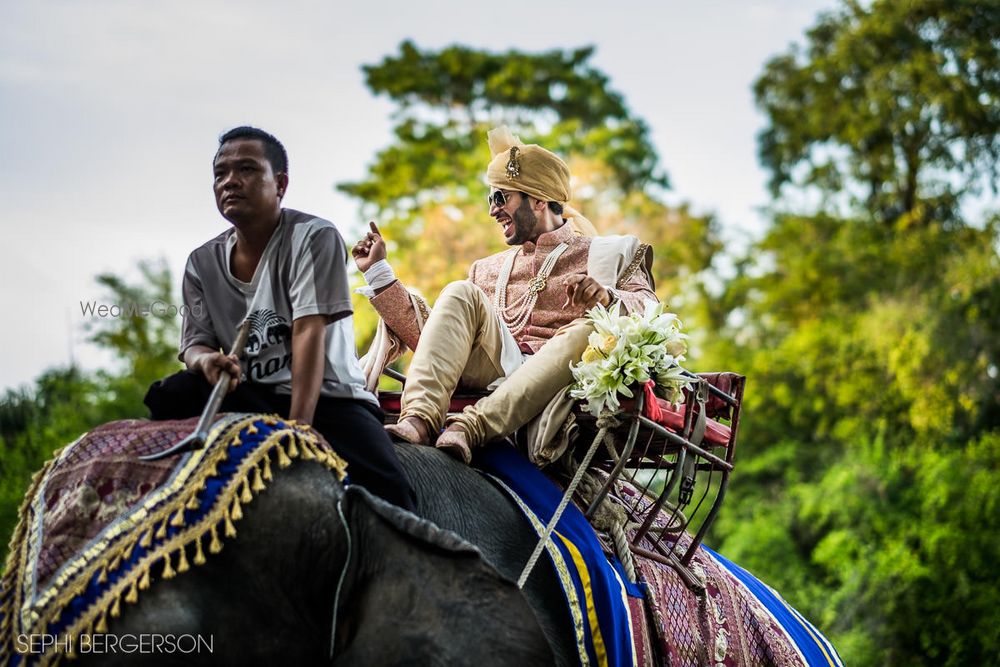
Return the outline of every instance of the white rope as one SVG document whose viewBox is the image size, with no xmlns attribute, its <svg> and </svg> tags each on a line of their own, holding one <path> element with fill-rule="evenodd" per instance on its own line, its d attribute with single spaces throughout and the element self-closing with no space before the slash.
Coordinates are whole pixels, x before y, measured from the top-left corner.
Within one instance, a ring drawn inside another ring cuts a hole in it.
<svg viewBox="0 0 1000 667">
<path fill-rule="evenodd" d="M 628 516 L 624 508 L 612 502 L 610 495 L 606 495 L 590 518 L 591 524 L 598 531 L 606 532 L 611 538 L 614 551 L 622 565 L 629 581 L 635 584 L 636 578 L 634 560 L 629 545 L 626 531 L 640 527 L 640 523 L 628 522 Z M 590 505 L 602 490 L 604 485 L 592 473 L 588 472 L 583 476 L 578 491 L 585 505 Z M 605 441 L 610 451 L 615 449 L 609 445 L 612 438 L 606 436 Z M 571 457 L 566 457 L 569 464 L 575 464 Z M 612 455 L 617 457 L 617 452 Z"/>
<path fill-rule="evenodd" d="M 528 578 L 550 539 L 553 531 L 574 494 L 598 447 L 605 437 L 608 431 L 608 425 L 603 425 L 581 462 L 540 539 L 520 576 L 517 585 L 522 590 Z M 605 413 L 599 423 L 613 418 Z"/>
<path fill-rule="evenodd" d="M 332 659 L 334 655 L 338 610 L 341 591 L 349 566 L 352 553 L 352 542 L 348 525 L 342 509 L 343 497 L 337 501 L 337 511 L 343 527 L 347 543 L 347 553 L 343 569 L 340 576 L 336 590 L 333 609 L 330 644 L 330 658 Z"/>
<path fill-rule="evenodd" d="M 630 583 L 636 583 L 637 578 L 634 561 L 629 545 L 627 536 L 625 532 L 625 521 L 615 522 L 610 528 L 609 532 L 616 552 Z M 606 498 L 603 502 L 608 502 Z"/>
</svg>

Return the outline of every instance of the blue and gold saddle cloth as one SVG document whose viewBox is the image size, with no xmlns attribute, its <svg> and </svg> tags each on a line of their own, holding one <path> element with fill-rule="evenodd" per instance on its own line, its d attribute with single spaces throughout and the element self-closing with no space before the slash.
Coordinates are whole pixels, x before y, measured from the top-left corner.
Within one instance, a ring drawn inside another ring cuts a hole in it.
<svg viewBox="0 0 1000 667">
<path fill-rule="evenodd" d="M 546 551 L 556 570 L 572 616 L 580 664 L 615 667 L 637 664 L 627 597 L 641 598 L 644 594 L 636 585 L 629 582 L 618 560 L 608 561 L 592 527 L 579 509 L 571 503 L 567 506 L 546 546 Z M 476 452 L 475 466 L 516 502 L 538 534 L 542 535 L 563 495 L 563 491 L 537 469 L 530 461 L 509 445 L 496 443 Z"/>
<path fill-rule="evenodd" d="M 331 450 L 328 444 L 309 428 L 273 416 L 232 414 L 221 417 L 213 426 L 205 448 L 155 461 L 141 461 L 138 457 L 163 450 L 192 432 L 197 420 L 160 421 L 128 420 L 113 422 L 94 429 L 60 451 L 36 475 L 22 505 L 0 588 L 0 665 L 50 664 L 62 658 L 63 646 L 72 649 L 72 642 L 55 643 L 44 652 L 24 649 L 26 637 L 71 637 L 107 632 L 107 618 L 120 615 L 123 602 L 134 603 L 155 578 L 169 579 L 205 561 L 205 553 L 218 553 L 224 539 L 235 537 L 242 510 L 272 479 L 272 467 L 287 467 L 294 460 L 313 460 L 332 470 L 343 481 L 348 464 Z"/>
</svg>

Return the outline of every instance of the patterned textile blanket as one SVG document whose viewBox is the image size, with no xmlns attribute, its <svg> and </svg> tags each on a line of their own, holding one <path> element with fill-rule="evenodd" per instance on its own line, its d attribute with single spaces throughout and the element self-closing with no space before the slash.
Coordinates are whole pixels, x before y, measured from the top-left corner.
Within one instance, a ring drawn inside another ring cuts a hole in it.
<svg viewBox="0 0 1000 667">
<path fill-rule="evenodd" d="M 20 635 L 75 635 L 107 632 L 107 616 L 118 617 L 123 602 L 135 603 L 154 578 L 169 579 L 205 561 L 205 553 L 218 553 L 224 538 L 234 538 L 243 507 L 272 480 L 272 466 L 287 467 L 295 459 L 318 461 L 344 479 L 347 464 L 311 429 L 273 416 L 232 414 L 219 417 L 204 448 L 158 461 L 140 461 L 137 457 L 164 449 L 192 432 L 197 420 L 151 422 L 143 420 L 116 421 L 94 429 L 60 451 L 36 475 L 22 505 L 0 589 L 0 665 L 49 664 L 61 658 L 56 646 L 42 654 L 21 655 L 13 640 Z"/>
<path fill-rule="evenodd" d="M 693 574 L 705 588 L 705 595 L 699 595 L 689 589 L 673 568 L 650 559 L 635 557 L 636 568 L 646 587 L 646 598 L 653 622 L 661 664 L 676 667 L 711 665 L 716 667 L 755 666 L 843 666 L 833 645 L 813 626 L 776 593 L 748 572 L 702 545 L 695 554 L 690 565 Z M 622 492 L 635 497 L 641 492 L 622 483 Z M 690 535 L 680 534 L 681 554 L 690 542 Z M 639 545 L 651 550 L 652 544 Z M 662 522 L 654 520 L 654 525 L 663 526 Z"/>
</svg>

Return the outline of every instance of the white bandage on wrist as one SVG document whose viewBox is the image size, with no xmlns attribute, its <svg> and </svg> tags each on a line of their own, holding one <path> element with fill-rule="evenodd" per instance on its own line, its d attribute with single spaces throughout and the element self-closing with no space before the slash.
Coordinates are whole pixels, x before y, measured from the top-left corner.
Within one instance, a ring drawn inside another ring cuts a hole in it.
<svg viewBox="0 0 1000 667">
<path fill-rule="evenodd" d="M 363 274 L 368 287 L 361 287 L 354 291 L 371 299 L 375 294 L 375 290 L 385 287 L 389 285 L 396 280 L 396 276 L 392 268 L 387 261 L 384 259 L 376 262 L 366 271 Z"/>
<path fill-rule="evenodd" d="M 376 262 L 363 274 L 366 281 L 369 286 L 376 290 L 389 285 L 396 280 L 396 276 L 392 268 L 387 261 L 384 259 Z"/>
</svg>

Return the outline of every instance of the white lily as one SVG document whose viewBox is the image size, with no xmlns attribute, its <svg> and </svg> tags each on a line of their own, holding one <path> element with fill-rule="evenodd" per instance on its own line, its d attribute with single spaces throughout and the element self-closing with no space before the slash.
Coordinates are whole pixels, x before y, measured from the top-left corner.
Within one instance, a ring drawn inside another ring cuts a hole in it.
<svg viewBox="0 0 1000 667">
<path fill-rule="evenodd" d="M 587 316 L 594 323 L 595 331 L 588 338 L 588 349 L 582 361 L 570 367 L 575 381 L 571 389 L 570 396 L 587 401 L 587 411 L 596 416 L 605 410 L 614 412 L 620 408 L 618 393 L 630 398 L 634 395 L 629 385 L 642 384 L 654 378 L 658 390 L 672 402 L 683 401 L 683 389 L 690 387 L 690 381 L 683 373 L 679 364 L 685 360 L 687 334 L 681 333 L 682 324 L 676 314 L 665 312 L 663 304 L 650 301 L 642 312 L 623 316 L 618 302 L 610 310 L 599 305 L 589 311 Z"/>
</svg>

